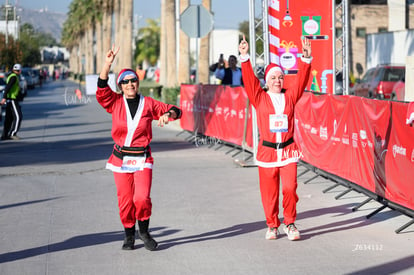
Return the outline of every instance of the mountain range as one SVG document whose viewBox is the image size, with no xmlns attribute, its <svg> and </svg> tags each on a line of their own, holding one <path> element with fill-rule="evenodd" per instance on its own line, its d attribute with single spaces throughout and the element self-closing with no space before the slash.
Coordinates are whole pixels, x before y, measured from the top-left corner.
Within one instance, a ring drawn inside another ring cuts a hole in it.
<svg viewBox="0 0 414 275">
<path fill-rule="evenodd" d="M 45 10 L 45 9 L 41 10 L 37 10 L 27 9 L 19 6 L 16 13 L 20 18 L 20 24 L 29 23 L 33 26 L 35 30 L 41 32 L 50 33 L 59 43 L 61 39 L 61 35 L 63 24 L 66 20 L 68 14 Z"/>
</svg>

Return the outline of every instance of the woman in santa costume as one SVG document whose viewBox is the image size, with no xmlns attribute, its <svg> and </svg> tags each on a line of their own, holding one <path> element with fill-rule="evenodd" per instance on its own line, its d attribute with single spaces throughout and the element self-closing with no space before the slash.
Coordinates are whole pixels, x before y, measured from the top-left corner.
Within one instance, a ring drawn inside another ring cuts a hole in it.
<svg viewBox="0 0 414 275">
<path fill-rule="evenodd" d="M 305 89 L 309 79 L 311 67 L 311 45 L 309 39 L 302 40 L 303 54 L 301 59 L 295 85 L 287 89 L 283 89 L 284 77 L 284 71 L 275 64 L 269 64 L 265 71 L 265 80 L 267 88 L 267 92 L 261 87 L 259 79 L 254 74 L 248 55 L 249 46 L 244 37 L 239 46 L 240 58 L 242 65 L 242 74 L 246 92 L 250 101 L 256 109 L 258 126 L 260 134 L 260 138 L 257 151 L 257 161 L 259 173 L 260 189 L 263 206 L 268 227 L 265 238 L 272 241 L 277 238 L 277 228 L 281 225 L 278 217 L 279 209 L 279 190 L 280 180 L 282 181 L 284 228 L 289 240 L 300 240 L 300 234 L 294 223 L 296 219 L 296 206 L 298 199 L 296 191 L 297 187 L 297 163 L 300 153 L 293 139 L 294 123 L 294 109 Z"/>
<path fill-rule="evenodd" d="M 153 120 L 158 120 L 158 126 L 163 126 L 171 120 L 179 119 L 182 111 L 175 106 L 163 103 L 141 95 L 138 90 L 139 84 L 139 78 L 133 69 L 123 69 L 119 74 L 116 81 L 121 93 L 114 92 L 108 85 L 108 75 L 112 64 L 119 50 L 113 46 L 107 53 L 104 65 L 98 79 L 98 86 L 96 94 L 97 100 L 108 113 L 112 114 L 112 137 L 115 142 L 112 153 L 105 167 L 113 172 L 117 191 L 120 218 L 125 230 L 125 237 L 122 249 L 127 250 L 134 250 L 135 236 L 135 225 L 138 220 L 138 236 L 144 243 L 145 248 L 149 250 L 155 250 L 158 244 L 151 236 L 149 232 L 149 219 L 151 215 L 152 205 L 150 194 L 151 189 L 153 160 L 151 153 L 150 143 L 152 138 L 152 130 L 151 125 Z"/>
</svg>

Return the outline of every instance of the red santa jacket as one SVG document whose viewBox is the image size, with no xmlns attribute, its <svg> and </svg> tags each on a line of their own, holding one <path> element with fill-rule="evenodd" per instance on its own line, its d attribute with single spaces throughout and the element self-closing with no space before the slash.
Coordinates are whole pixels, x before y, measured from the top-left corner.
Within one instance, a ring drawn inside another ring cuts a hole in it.
<svg viewBox="0 0 414 275">
<path fill-rule="evenodd" d="M 110 87 L 106 86 L 105 88 L 98 87 L 96 94 L 97 100 L 100 104 L 108 113 L 112 114 L 112 137 L 115 143 L 114 150 L 119 151 L 117 147 L 142 147 L 147 148 L 148 152 L 145 167 L 152 168 L 153 160 L 151 156 L 151 151 L 149 145 L 152 139 L 152 121 L 157 120 L 165 113 L 173 107 L 173 105 L 163 103 L 151 98 L 140 95 L 139 106 L 133 119 L 132 119 L 126 99 L 122 94 L 118 94 L 112 91 Z M 121 170 L 122 163 L 122 159 L 112 154 L 109 159 L 106 168 L 116 172 L 129 172 Z"/>
<path fill-rule="evenodd" d="M 294 111 L 295 105 L 303 94 L 309 79 L 311 65 L 302 61 L 299 64 L 299 70 L 296 79 L 295 85 L 279 94 L 272 93 L 268 93 L 261 88 L 260 82 L 257 78 L 254 73 L 249 59 L 242 59 L 242 66 L 243 80 L 246 92 L 250 101 L 256 109 L 258 126 L 260 134 L 260 138 L 258 146 L 257 159 L 258 165 L 262 167 L 279 167 L 284 166 L 290 163 L 297 162 L 301 154 L 298 150 L 297 145 L 293 142 L 294 120 Z M 274 132 L 270 131 L 270 123 L 269 119 L 271 115 L 287 115 L 288 128 L 286 132 Z M 288 143 L 283 149 L 277 149 L 262 145 L 263 141 L 273 143 Z"/>
</svg>

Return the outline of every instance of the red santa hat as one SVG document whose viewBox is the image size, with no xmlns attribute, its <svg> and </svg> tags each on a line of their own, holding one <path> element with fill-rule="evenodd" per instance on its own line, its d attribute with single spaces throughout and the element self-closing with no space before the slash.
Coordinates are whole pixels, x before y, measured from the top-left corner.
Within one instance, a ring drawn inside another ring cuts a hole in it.
<svg viewBox="0 0 414 275">
<path fill-rule="evenodd" d="M 276 72 L 278 71 L 282 73 L 284 76 L 284 72 L 281 67 L 273 63 L 270 63 L 266 68 L 264 78 L 265 76 L 265 80 L 266 84 L 268 82 L 268 78 L 271 74 Z"/>
</svg>

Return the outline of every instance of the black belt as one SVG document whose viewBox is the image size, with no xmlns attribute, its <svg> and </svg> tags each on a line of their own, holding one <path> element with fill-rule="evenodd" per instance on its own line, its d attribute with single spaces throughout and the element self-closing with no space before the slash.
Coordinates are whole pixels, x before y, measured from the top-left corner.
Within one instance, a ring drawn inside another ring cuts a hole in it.
<svg viewBox="0 0 414 275">
<path fill-rule="evenodd" d="M 284 142 L 279 143 L 275 143 L 264 140 L 263 139 L 262 145 L 268 147 L 270 147 L 276 149 L 282 149 L 293 143 L 294 141 L 293 137 L 290 138 L 290 139 Z"/>
<path fill-rule="evenodd" d="M 113 151 L 113 154 L 117 157 L 121 159 L 123 159 L 123 156 L 143 156 L 147 153 L 149 152 L 148 147 L 130 147 L 122 146 L 122 147 L 117 144 L 115 144 L 115 147 Z"/>
</svg>

